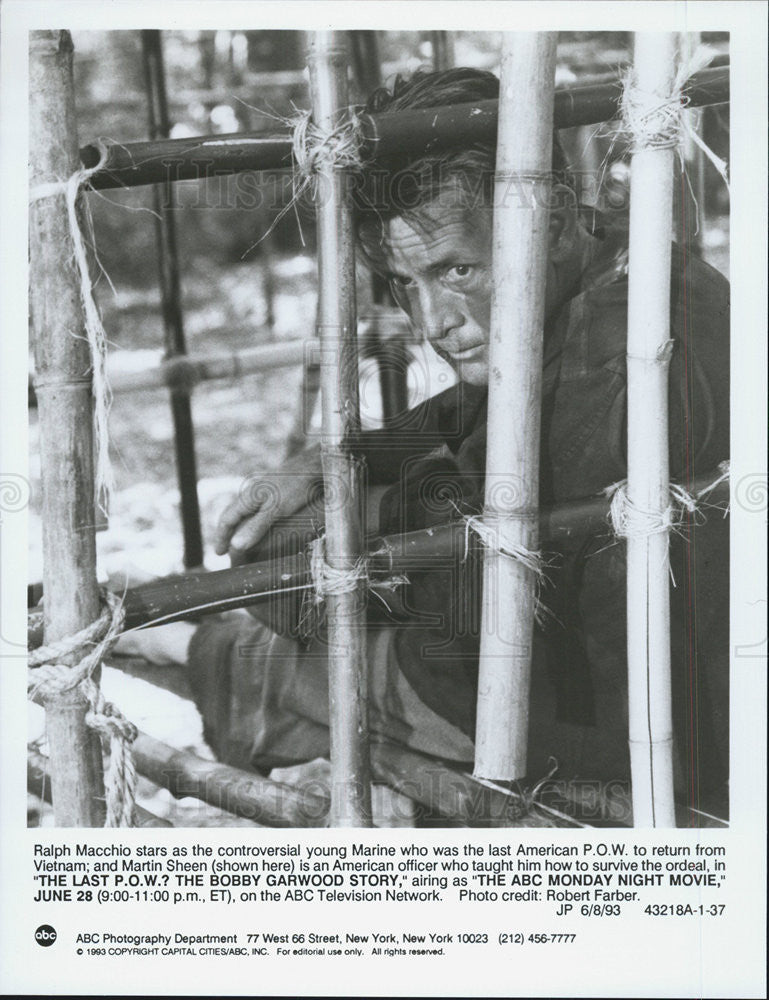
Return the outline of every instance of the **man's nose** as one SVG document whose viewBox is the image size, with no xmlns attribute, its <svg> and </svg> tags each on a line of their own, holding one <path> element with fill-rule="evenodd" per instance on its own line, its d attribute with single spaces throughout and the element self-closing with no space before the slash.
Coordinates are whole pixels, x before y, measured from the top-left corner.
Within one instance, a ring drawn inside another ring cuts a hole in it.
<svg viewBox="0 0 769 1000">
<path fill-rule="evenodd" d="M 463 321 L 461 312 L 453 301 L 450 293 L 443 289 L 421 288 L 419 296 L 420 322 L 423 334 L 430 343 L 438 343 L 446 338 L 454 328 L 461 326 Z"/>
</svg>

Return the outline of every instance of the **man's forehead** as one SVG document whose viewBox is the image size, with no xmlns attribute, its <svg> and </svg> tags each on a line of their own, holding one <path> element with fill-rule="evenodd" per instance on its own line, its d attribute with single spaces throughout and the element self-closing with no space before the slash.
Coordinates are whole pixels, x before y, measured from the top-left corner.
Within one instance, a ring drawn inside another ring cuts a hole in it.
<svg viewBox="0 0 769 1000">
<path fill-rule="evenodd" d="M 431 202 L 413 211 L 386 220 L 380 230 L 379 254 L 392 261 L 403 259 L 428 260 L 437 254 L 472 249 L 479 251 L 487 248 L 490 237 L 490 213 L 476 210 L 472 211 L 465 206 Z"/>
</svg>

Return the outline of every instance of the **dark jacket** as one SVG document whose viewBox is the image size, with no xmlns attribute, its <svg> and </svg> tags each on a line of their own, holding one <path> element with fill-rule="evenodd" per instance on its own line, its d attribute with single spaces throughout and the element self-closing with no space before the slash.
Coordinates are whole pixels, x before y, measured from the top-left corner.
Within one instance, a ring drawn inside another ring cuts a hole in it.
<svg viewBox="0 0 769 1000">
<path fill-rule="evenodd" d="M 544 505 L 592 496 L 626 476 L 626 406 L 627 258 L 621 240 L 608 237 L 577 285 L 546 322 L 544 353 L 540 502 Z M 410 411 L 396 430 L 365 432 L 356 443 L 356 450 L 366 461 L 370 483 L 393 483 L 381 503 L 380 530 L 384 534 L 412 531 L 481 510 L 484 481 L 487 390 L 459 383 Z M 547 624 L 544 647 L 560 720 L 602 725 L 601 714 L 621 715 L 612 721 L 624 749 L 625 578 L 624 545 L 615 543 L 607 530 L 603 537 L 579 536 L 570 549 L 551 554 L 559 567 L 549 573 L 555 585 L 541 595 L 554 614 Z M 684 483 L 717 467 L 729 454 L 729 283 L 711 267 L 673 247 L 670 333 L 674 343 L 669 379 L 670 477 Z M 459 552 L 426 573 L 412 573 L 400 608 L 399 657 L 401 668 L 423 701 L 471 735 L 474 731 L 480 603 L 479 554 Z M 723 601 L 728 582 L 727 533 L 721 526 L 704 527 L 690 524 L 688 541 L 674 536 L 670 561 L 679 586 L 672 590 L 674 678 L 683 671 L 678 693 L 679 716 L 693 696 L 706 700 L 704 689 L 693 692 L 692 607 L 708 635 L 707 658 L 718 662 L 722 681 L 726 671 L 728 618 Z M 726 746 L 726 682 L 719 683 L 720 741 Z M 602 704 L 607 684 L 619 692 L 611 707 Z M 695 540 L 703 557 L 696 574 L 691 570 Z M 721 573 L 716 582 L 708 575 L 720 566 Z"/>
</svg>

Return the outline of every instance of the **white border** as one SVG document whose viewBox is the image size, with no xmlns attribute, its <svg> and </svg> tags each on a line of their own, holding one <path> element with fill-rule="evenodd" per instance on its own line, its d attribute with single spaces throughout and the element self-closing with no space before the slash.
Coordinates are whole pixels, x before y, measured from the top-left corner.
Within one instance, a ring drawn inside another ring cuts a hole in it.
<svg viewBox="0 0 769 1000">
<path fill-rule="evenodd" d="M 752 481 L 754 504 L 732 504 L 732 829 L 723 835 L 731 856 L 730 906 L 741 907 L 741 916 L 718 931 L 703 923 L 685 932 L 647 924 L 620 927 L 620 933 L 598 924 L 589 947 L 570 954 L 541 951 L 535 966 L 480 965 L 470 952 L 465 963 L 428 968 L 407 962 L 385 966 L 285 966 L 292 980 L 251 967 L 247 978 L 232 981 L 232 965 L 168 963 L 164 977 L 147 964 L 122 976 L 120 964 L 74 968 L 29 944 L 29 859 L 24 814 L 24 680 L 20 654 L 24 636 L 23 587 L 26 576 L 26 511 L 0 510 L 2 670 L 0 674 L 0 853 L 2 985 L 4 991 L 113 993 L 117 990 L 209 994 L 223 992 L 357 994 L 573 995 L 762 996 L 765 913 L 763 902 L 766 768 L 765 479 L 763 489 L 751 478 L 765 472 L 766 438 L 766 91 L 765 4 L 756 3 L 469 3 L 248 2 L 204 3 L 170 0 L 164 3 L 94 2 L 41 3 L 6 0 L 2 7 L 0 202 L 2 288 L 0 354 L 0 497 L 8 501 L 8 474 L 26 474 L 26 114 L 26 33 L 30 28 L 111 29 L 123 28 L 332 27 L 497 30 L 579 29 L 731 30 L 732 155 L 732 378 L 733 394 L 732 481 L 748 491 Z M 457 831 L 424 834 L 424 842 L 456 842 Z M 197 840 L 233 840 L 232 831 L 200 831 Z M 426 916 L 405 908 L 397 919 L 418 925 Z M 277 906 L 273 915 L 259 914 L 260 920 L 297 919 Z M 386 916 L 365 913 L 374 930 Z M 264 835 L 272 843 L 287 839 L 282 831 Z M 191 840 L 193 831 L 177 831 L 174 840 Z M 344 835 L 336 830 L 326 842 L 344 842 Z M 465 907 L 463 916 L 474 920 L 480 911 Z M 149 927 L 158 918 L 148 913 L 140 919 Z M 361 920 L 360 911 L 349 911 L 350 924 Z M 339 921 L 341 910 L 317 920 Z"/>
</svg>

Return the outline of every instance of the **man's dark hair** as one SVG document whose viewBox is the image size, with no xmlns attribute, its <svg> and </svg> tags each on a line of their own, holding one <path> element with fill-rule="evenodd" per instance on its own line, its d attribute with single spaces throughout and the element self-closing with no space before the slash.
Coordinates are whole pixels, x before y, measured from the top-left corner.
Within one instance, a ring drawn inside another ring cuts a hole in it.
<svg viewBox="0 0 769 1000">
<path fill-rule="evenodd" d="M 469 208 L 492 204 L 496 151 L 495 142 L 475 142 L 459 148 L 420 155 L 395 155 L 377 163 L 376 168 L 363 174 L 355 194 L 356 227 L 359 237 L 365 232 L 369 237 L 361 242 L 365 253 L 372 245 L 372 238 L 383 222 L 396 216 L 409 216 L 421 206 L 434 200 L 449 188 L 459 191 Z M 380 88 L 373 92 L 363 110 L 370 115 L 477 102 L 498 99 L 500 81 L 490 72 L 468 68 L 456 68 L 439 72 L 418 71 L 408 79 L 398 76 L 391 90 Z M 556 132 L 553 134 L 553 180 L 568 183 L 568 170 L 565 156 Z"/>
</svg>

